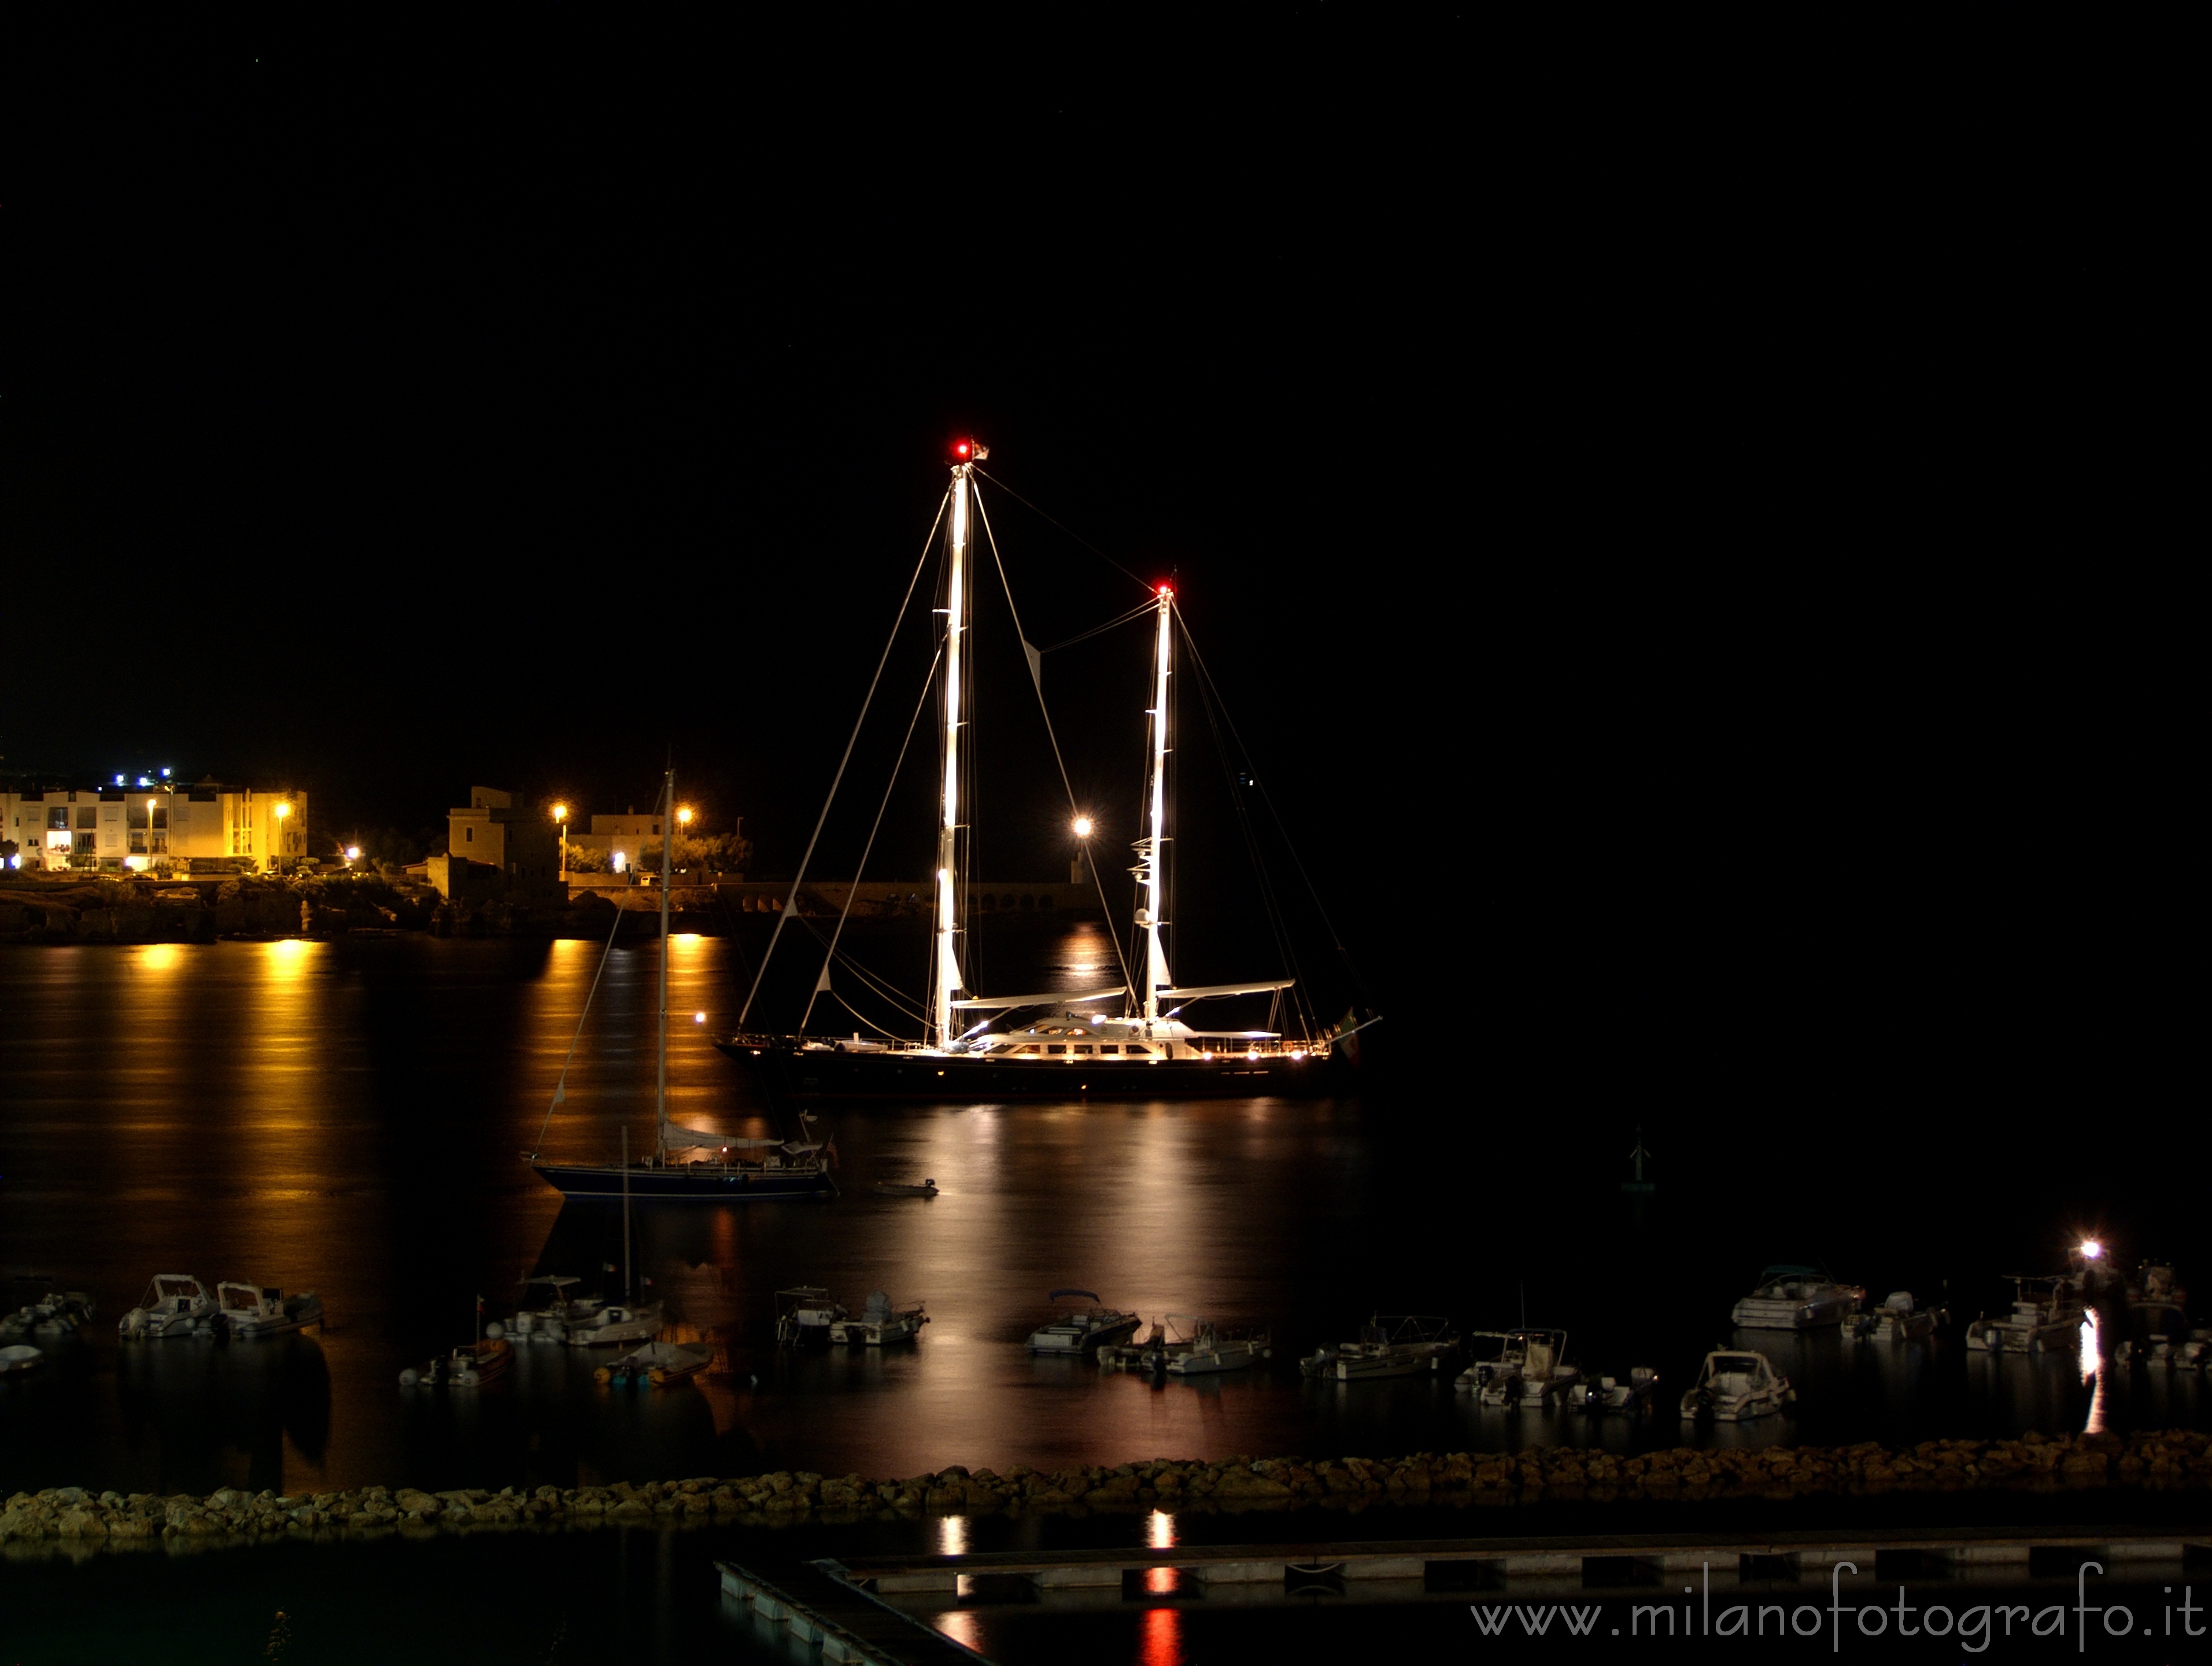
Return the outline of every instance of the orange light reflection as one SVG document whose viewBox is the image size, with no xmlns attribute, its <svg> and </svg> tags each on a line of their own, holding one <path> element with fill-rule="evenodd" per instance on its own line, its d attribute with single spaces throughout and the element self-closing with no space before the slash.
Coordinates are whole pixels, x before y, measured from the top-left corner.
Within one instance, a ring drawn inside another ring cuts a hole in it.
<svg viewBox="0 0 2212 1666">
<path fill-rule="evenodd" d="M 1170 1607 L 1150 1609 L 1144 1615 L 1141 1651 L 1142 1666 L 1183 1666 L 1181 1611 Z"/>
</svg>

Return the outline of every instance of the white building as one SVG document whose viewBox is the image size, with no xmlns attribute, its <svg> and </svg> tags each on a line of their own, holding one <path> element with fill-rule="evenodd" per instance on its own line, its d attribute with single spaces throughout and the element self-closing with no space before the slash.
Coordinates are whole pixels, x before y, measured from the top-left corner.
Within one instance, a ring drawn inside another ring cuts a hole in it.
<svg viewBox="0 0 2212 1666">
<path fill-rule="evenodd" d="M 18 779 L 0 793 L 0 836 L 17 846 L 9 866 L 22 871 L 188 872 L 192 863 L 252 873 L 290 871 L 307 852 L 307 794 L 302 790 L 230 787 L 209 780 L 186 785 L 160 775 L 118 776 L 103 785 L 35 786 Z"/>
</svg>

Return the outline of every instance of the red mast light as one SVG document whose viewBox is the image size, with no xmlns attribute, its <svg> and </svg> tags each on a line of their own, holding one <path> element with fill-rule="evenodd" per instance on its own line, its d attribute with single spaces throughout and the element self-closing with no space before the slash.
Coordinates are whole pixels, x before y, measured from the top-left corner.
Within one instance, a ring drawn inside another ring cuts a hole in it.
<svg viewBox="0 0 2212 1666">
<path fill-rule="evenodd" d="M 989 455 L 988 447 L 977 442 L 970 435 L 955 439 L 950 445 L 949 453 L 951 462 L 957 466 L 984 460 Z"/>
</svg>

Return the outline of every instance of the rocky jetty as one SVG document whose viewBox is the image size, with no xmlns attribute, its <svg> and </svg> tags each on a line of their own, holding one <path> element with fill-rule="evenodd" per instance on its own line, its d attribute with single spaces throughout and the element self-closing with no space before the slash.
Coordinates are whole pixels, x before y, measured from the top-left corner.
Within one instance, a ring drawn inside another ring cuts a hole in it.
<svg viewBox="0 0 2212 1666">
<path fill-rule="evenodd" d="M 2212 1432 L 2170 1431 L 2129 1435 L 2029 1435 L 2015 1440 L 1938 1440 L 1901 1450 L 1869 1443 L 1839 1448 L 1678 1449 L 1626 1457 L 1586 1448 L 1547 1447 L 1516 1454 L 1417 1454 L 1400 1458 L 1166 1460 L 1041 1472 L 1017 1464 L 1003 1473 L 957 1467 L 896 1481 L 784 1471 L 741 1477 L 568 1488 L 426 1491 L 380 1487 L 285 1495 L 225 1489 L 207 1496 L 99 1493 L 76 1487 L 17 1493 L 0 1505 L 0 1553 L 17 1555 L 143 1547 L 185 1550 L 283 1537 L 331 1541 L 388 1534 L 632 1525 L 832 1525 L 936 1515 L 1240 1512 L 1309 1508 L 1481 1507 L 1552 1499 L 1695 1501 L 1747 1498 L 1781 1500 L 1826 1494 L 2130 1489 L 2212 1490 Z"/>
</svg>

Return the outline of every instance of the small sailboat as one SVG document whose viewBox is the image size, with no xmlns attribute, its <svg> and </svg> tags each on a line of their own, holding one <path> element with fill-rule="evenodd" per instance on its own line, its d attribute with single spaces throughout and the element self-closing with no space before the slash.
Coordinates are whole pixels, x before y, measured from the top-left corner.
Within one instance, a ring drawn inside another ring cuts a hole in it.
<svg viewBox="0 0 2212 1666">
<path fill-rule="evenodd" d="M 286 1298 L 278 1288 L 226 1280 L 218 1285 L 218 1317 L 234 1338 L 247 1339 L 295 1331 L 324 1322 L 324 1311 L 318 1292 L 311 1290 Z"/>
<path fill-rule="evenodd" d="M 883 1291 L 872 1292 L 860 1316 L 833 1320 L 829 1328 L 829 1341 L 834 1344 L 878 1347 L 918 1338 L 921 1327 L 930 1322 L 921 1302 L 895 1306 Z"/>
<path fill-rule="evenodd" d="M 673 1343 L 657 1341 L 646 1344 L 593 1372 L 594 1382 L 603 1384 L 635 1386 L 647 1382 L 654 1387 L 665 1387 L 690 1378 L 706 1371 L 714 1359 L 711 1349 L 703 1352 Z"/>
<path fill-rule="evenodd" d="M 1142 1322 L 1138 1313 L 1106 1307 L 1096 1292 L 1071 1288 L 1053 1290 L 1047 1300 L 1056 1303 L 1071 1297 L 1082 1298 L 1092 1304 L 1088 1308 L 1068 1307 L 1058 1316 L 1031 1333 L 1025 1344 L 1031 1353 L 1080 1354 L 1132 1335 Z"/>
<path fill-rule="evenodd" d="M 187 1336 L 211 1337 L 215 1335 L 216 1301 L 196 1277 L 189 1274 L 159 1274 L 153 1279 L 140 1304 L 126 1312 L 118 1323 L 121 1338 L 148 1340 Z"/>
<path fill-rule="evenodd" d="M 542 1144 L 554 1109 L 564 1101 L 565 1069 L 556 1085 L 540 1135 L 540 1148 L 523 1154 L 539 1177 L 569 1198 L 636 1197 L 639 1201 L 732 1203 L 836 1196 L 836 1188 L 827 1170 L 835 1158 L 834 1141 L 735 1137 L 675 1124 L 668 1112 L 667 1089 L 670 886 L 665 871 L 660 885 L 658 1060 L 654 1153 L 634 1164 L 624 1153 L 618 1164 L 551 1163 L 541 1160 Z M 662 826 L 677 827 L 674 769 L 665 771 Z M 669 869 L 672 836 L 663 842 L 663 868 Z"/>
<path fill-rule="evenodd" d="M 402 1388 L 447 1386 L 473 1389 L 494 1381 L 504 1373 L 512 1359 L 512 1346 L 499 1334 L 496 1323 L 489 1329 L 493 1334 L 487 1335 L 483 1321 L 484 1304 L 480 1296 L 477 1304 L 477 1334 L 471 1344 L 454 1348 L 448 1355 L 434 1357 L 422 1367 L 405 1367 L 398 1376 Z"/>
<path fill-rule="evenodd" d="M 640 1304 L 635 1300 L 634 1242 L 628 1183 L 630 1170 L 627 1158 L 627 1128 L 621 1130 L 623 1201 L 624 1300 L 591 1306 L 569 1319 L 566 1326 L 568 1346 L 582 1347 L 626 1346 L 652 1341 L 658 1335 L 665 1322 L 662 1305 L 658 1300 Z"/>
</svg>

